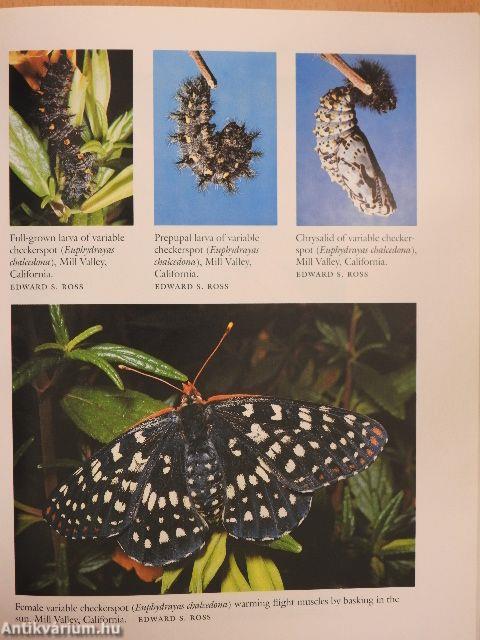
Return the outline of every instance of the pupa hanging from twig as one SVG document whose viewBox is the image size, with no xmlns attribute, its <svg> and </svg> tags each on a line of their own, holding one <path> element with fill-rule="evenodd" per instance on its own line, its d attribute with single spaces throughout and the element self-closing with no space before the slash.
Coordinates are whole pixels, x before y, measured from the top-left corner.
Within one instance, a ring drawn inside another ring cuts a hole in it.
<svg viewBox="0 0 480 640">
<path fill-rule="evenodd" d="M 380 113 L 395 109 L 397 101 L 395 91 L 388 72 L 378 63 L 361 60 L 353 70 L 371 87 L 371 94 L 367 95 L 347 80 L 345 85 L 331 89 L 321 97 L 319 107 L 315 114 L 316 120 L 315 134 L 317 143 L 316 147 L 322 166 L 328 173 L 332 181 L 338 183 L 347 193 L 356 208 L 368 215 L 389 216 L 396 208 L 396 203 L 384 174 L 366 137 L 358 125 L 356 114 L 356 106 L 367 107 Z"/>
</svg>

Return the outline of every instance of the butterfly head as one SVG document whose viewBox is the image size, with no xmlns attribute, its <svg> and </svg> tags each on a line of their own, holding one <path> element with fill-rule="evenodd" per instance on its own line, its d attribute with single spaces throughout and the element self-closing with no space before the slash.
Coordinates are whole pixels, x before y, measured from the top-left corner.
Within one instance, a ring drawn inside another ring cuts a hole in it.
<svg viewBox="0 0 480 640">
<path fill-rule="evenodd" d="M 183 394 L 181 399 L 180 406 L 185 406 L 194 403 L 205 403 L 200 393 L 193 382 L 188 381 L 188 382 L 182 384 L 182 390 Z"/>
</svg>

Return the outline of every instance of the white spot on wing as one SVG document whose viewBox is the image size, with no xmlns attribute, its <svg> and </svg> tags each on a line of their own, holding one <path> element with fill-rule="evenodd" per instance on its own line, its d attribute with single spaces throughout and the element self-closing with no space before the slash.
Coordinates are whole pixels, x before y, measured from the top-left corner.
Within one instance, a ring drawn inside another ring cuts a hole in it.
<svg viewBox="0 0 480 640">
<path fill-rule="evenodd" d="M 270 417 L 272 421 L 277 421 L 282 419 L 282 409 L 280 405 L 276 404 L 271 404 L 271 407 L 274 412 L 274 415 Z"/>
<path fill-rule="evenodd" d="M 253 404 L 249 403 L 245 403 L 247 404 L 243 405 L 245 409 L 246 410 L 241 413 L 246 417 L 250 417 L 254 412 Z"/>
<path fill-rule="evenodd" d="M 111 448 L 112 458 L 113 456 L 113 461 L 116 462 L 124 456 L 120 453 L 120 442 L 117 442 L 114 447 Z"/>
<path fill-rule="evenodd" d="M 251 426 L 250 432 L 245 435 L 258 444 L 262 442 L 268 438 L 268 434 L 264 431 L 258 423 L 253 423 Z"/>
</svg>

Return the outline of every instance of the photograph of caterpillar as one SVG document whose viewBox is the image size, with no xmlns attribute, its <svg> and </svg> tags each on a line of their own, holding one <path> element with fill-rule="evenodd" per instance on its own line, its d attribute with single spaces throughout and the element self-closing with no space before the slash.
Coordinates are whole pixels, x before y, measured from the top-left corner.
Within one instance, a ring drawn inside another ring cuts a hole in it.
<svg viewBox="0 0 480 640">
<path fill-rule="evenodd" d="M 12 225 L 100 225 L 133 223 L 133 171 L 132 52 L 119 50 L 33 50 L 10 52 L 10 110 L 9 114 L 10 212 Z"/>
<path fill-rule="evenodd" d="M 155 224 L 276 224 L 276 118 L 275 53 L 174 51 L 154 51 L 155 184 Z"/>
<path fill-rule="evenodd" d="M 297 54 L 297 220 L 300 225 L 377 224 L 416 225 L 416 142 L 415 119 L 415 56 L 341 56 L 337 54 Z"/>
</svg>

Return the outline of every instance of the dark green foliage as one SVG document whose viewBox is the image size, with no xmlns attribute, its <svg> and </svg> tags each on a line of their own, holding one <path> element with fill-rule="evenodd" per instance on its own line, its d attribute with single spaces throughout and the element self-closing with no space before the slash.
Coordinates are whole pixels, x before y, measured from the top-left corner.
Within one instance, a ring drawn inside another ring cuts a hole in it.
<svg viewBox="0 0 480 640">
<path fill-rule="evenodd" d="M 415 395 L 416 327 L 414 305 L 330 305 L 80 306 L 64 307 L 19 306 L 13 309 L 14 406 L 15 491 L 17 514 L 16 567 L 17 593 L 137 594 L 196 591 L 234 591 L 344 587 L 404 586 L 414 585 Z M 310 515 L 293 533 L 268 546 L 240 543 L 218 532 L 201 555 L 165 571 L 160 585 L 142 582 L 133 571 L 128 572 L 111 560 L 115 539 L 92 543 L 57 542 L 41 518 L 47 490 L 69 474 L 86 457 L 146 414 L 178 401 L 169 388 L 150 379 L 115 369 L 119 362 L 176 381 L 184 380 L 183 370 L 192 379 L 230 319 L 236 326 L 197 384 L 204 397 L 220 393 L 258 393 L 343 406 L 376 418 L 386 427 L 390 439 L 382 456 L 365 473 L 316 493 Z M 46 451 L 45 436 L 51 435 Z"/>
</svg>

